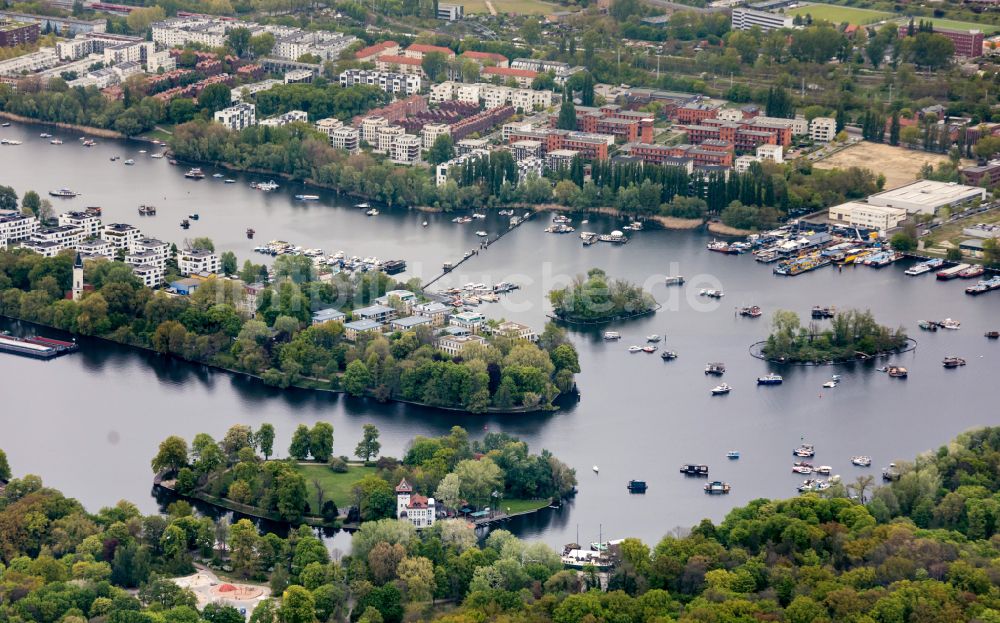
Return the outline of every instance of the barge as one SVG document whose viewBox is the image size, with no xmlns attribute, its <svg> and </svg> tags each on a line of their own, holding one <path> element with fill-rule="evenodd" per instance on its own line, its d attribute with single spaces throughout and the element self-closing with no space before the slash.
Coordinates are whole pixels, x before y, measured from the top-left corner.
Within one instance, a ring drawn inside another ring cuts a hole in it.
<svg viewBox="0 0 1000 623">
<path fill-rule="evenodd" d="M 40 359 L 50 359 L 76 351 L 79 346 L 75 343 L 41 337 L 20 338 L 3 333 L 0 337 L 0 351 Z"/>
</svg>

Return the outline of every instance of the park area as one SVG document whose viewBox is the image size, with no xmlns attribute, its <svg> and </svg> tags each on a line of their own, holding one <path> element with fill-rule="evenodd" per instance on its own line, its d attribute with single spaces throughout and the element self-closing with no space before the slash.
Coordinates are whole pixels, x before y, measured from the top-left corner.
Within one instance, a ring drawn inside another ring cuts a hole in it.
<svg viewBox="0 0 1000 623">
<path fill-rule="evenodd" d="M 980 30 L 986 35 L 990 35 L 1000 30 L 1000 26 L 971 22 L 960 21 L 927 17 L 922 19 L 932 22 L 935 28 L 964 31 L 971 30 Z M 915 18 L 916 22 L 921 18 Z"/>
<path fill-rule="evenodd" d="M 889 12 L 827 4 L 817 3 L 815 4 L 804 4 L 788 10 L 788 14 L 805 16 L 810 15 L 814 21 L 826 21 L 836 24 L 847 23 L 860 26 L 870 24 L 893 16 Z"/>
<path fill-rule="evenodd" d="M 374 475 L 377 471 L 375 467 L 356 465 L 350 465 L 347 472 L 339 473 L 333 471 L 327 464 L 318 464 L 312 465 L 300 464 L 295 467 L 302 475 L 305 480 L 310 496 L 314 498 L 313 482 L 317 480 L 325 492 L 324 499 L 332 499 L 342 512 L 346 512 L 347 508 L 353 504 L 352 489 L 355 483 L 367 476 Z"/>
<path fill-rule="evenodd" d="M 876 174 L 883 174 L 886 179 L 885 188 L 890 189 L 909 183 L 919 178 L 922 167 L 928 163 L 935 167 L 940 163 L 948 160 L 947 155 L 931 153 L 883 144 L 862 141 L 848 147 L 827 158 L 815 162 L 813 166 L 819 169 L 828 169 L 857 167 L 872 169 Z"/>
<path fill-rule="evenodd" d="M 488 4 L 492 5 L 493 9 L 499 14 L 544 15 L 566 10 L 568 10 L 564 7 L 539 0 L 457 0 L 456 3 L 465 6 L 465 13 L 491 13 Z"/>
</svg>

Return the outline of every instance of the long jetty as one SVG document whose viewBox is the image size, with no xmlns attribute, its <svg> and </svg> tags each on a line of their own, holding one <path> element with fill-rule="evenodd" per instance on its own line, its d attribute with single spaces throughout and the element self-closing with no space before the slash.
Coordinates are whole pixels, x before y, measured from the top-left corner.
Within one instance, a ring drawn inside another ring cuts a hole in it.
<svg viewBox="0 0 1000 623">
<path fill-rule="evenodd" d="M 450 269 L 444 271 L 423 285 L 421 290 L 425 290 L 444 277 L 472 258 L 478 256 L 481 251 L 485 251 L 493 244 L 497 242 L 505 236 L 521 226 L 525 222 L 533 216 L 533 212 L 526 212 L 517 224 L 509 226 L 507 229 L 497 234 L 495 238 L 488 238 L 480 243 L 479 247 L 473 250 L 469 255 L 454 263 Z"/>
</svg>

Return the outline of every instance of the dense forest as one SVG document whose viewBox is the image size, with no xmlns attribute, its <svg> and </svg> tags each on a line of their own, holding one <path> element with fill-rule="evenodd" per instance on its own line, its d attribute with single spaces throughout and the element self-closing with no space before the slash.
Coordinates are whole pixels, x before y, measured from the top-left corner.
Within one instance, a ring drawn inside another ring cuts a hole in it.
<svg viewBox="0 0 1000 623">
<path fill-rule="evenodd" d="M 687 532 L 674 531 L 654 545 L 626 538 L 602 591 L 594 570 L 563 570 L 558 554 L 545 544 L 523 542 L 504 530 L 495 530 L 481 543 L 465 522 L 444 520 L 423 532 L 391 519 L 366 522 L 353 537 L 351 554 L 334 560 L 312 530 L 303 527 L 283 538 L 271 533 L 263 535 L 246 519 L 233 524 L 195 515 L 185 502 L 172 503 L 166 515 L 144 516 L 128 501 L 92 513 L 30 474 L 9 480 L 0 498 L 0 621 L 81 623 L 88 620 L 146 623 L 231 623 L 242 619 L 235 609 L 215 604 L 197 612 L 194 596 L 166 578 L 191 572 L 194 562 L 230 569 L 231 577 L 268 582 L 276 597 L 262 601 L 251 617 L 252 623 L 312 623 L 328 621 L 482 623 L 486 621 L 552 623 L 600 622 L 693 623 L 732 621 L 907 623 L 994 622 L 1000 620 L 1000 522 L 1000 427 L 968 432 L 912 462 L 899 462 L 900 479 L 874 489 L 871 476 L 785 501 L 757 500 L 731 511 L 719 525 L 705 520 Z M 415 441 L 407 455 L 449 452 L 447 436 L 441 446 Z M 12 478 L 6 459 L 0 452 L 0 479 Z"/>
<path fill-rule="evenodd" d="M 353 343 L 346 339 L 341 321 L 311 325 L 313 311 L 335 306 L 346 311 L 369 304 L 395 287 L 417 287 L 411 284 L 397 284 L 381 271 L 349 276 L 341 272 L 329 281 L 319 282 L 309 257 L 279 256 L 274 265 L 276 280 L 257 296 L 256 317 L 248 320 L 241 281 L 209 278 L 189 297 L 170 296 L 143 286 L 124 262 L 96 260 L 85 264 L 85 281 L 94 287 L 79 302 L 64 298 L 72 277 L 72 252 L 48 259 L 24 250 L 0 252 L 0 315 L 26 320 L 80 334 L 104 338 L 203 363 L 259 375 L 266 383 L 280 387 L 297 386 L 343 390 L 355 396 L 371 395 L 380 400 L 397 399 L 473 412 L 548 409 L 557 396 L 574 390 L 574 374 L 580 371 L 576 350 L 559 327 L 547 326 L 538 343 L 493 335 L 485 344 L 469 344 L 460 356 L 449 356 L 434 346 L 435 337 L 429 327 L 386 334 L 361 333 Z M 243 272 L 256 279 L 260 268 L 247 263 Z"/>
</svg>

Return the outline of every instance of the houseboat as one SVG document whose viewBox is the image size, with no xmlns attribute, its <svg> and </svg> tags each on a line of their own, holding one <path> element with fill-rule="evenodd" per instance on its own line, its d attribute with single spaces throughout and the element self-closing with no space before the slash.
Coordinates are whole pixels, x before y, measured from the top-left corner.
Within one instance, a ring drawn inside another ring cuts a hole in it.
<svg viewBox="0 0 1000 623">
<path fill-rule="evenodd" d="M 719 376 L 723 375 L 725 372 L 725 364 L 721 362 L 711 362 L 706 365 L 704 370 L 705 374 L 709 374 Z"/>
<path fill-rule="evenodd" d="M 254 236 L 256 232 L 253 228 L 247 228 L 245 234 L 246 232 L 246 237 L 249 239 L 253 239 Z"/>
<path fill-rule="evenodd" d="M 802 461 L 797 462 L 793 463 L 792 472 L 794 473 L 803 474 L 807 475 L 813 473 L 814 469 L 813 465 L 810 463 Z"/>
<path fill-rule="evenodd" d="M 700 296 L 705 296 L 711 298 L 721 299 L 724 295 L 724 292 L 722 290 L 708 289 L 702 289 L 698 292 Z"/>
<path fill-rule="evenodd" d="M 856 466 L 863 467 L 870 467 L 872 461 L 870 457 L 863 455 L 851 457 L 851 463 Z"/>
<path fill-rule="evenodd" d="M 706 244 L 706 248 L 710 251 L 726 254 L 735 254 L 735 251 L 731 249 L 730 243 L 723 241 L 712 240 Z"/>
<path fill-rule="evenodd" d="M 783 377 L 779 375 L 772 373 L 757 378 L 757 385 L 778 385 L 783 383 Z"/>
<path fill-rule="evenodd" d="M 981 280 L 976 284 L 965 289 L 966 294 L 976 296 L 993 290 L 1000 289 L 1000 276 L 995 276 L 987 280 Z"/>
<path fill-rule="evenodd" d="M 987 331 L 984 335 L 986 338 L 991 339 L 996 339 L 1000 338 L 1000 331 L 994 331 L 996 330 L 992 331 Z"/>
<path fill-rule="evenodd" d="M 560 234 L 564 234 L 573 233 L 575 230 L 575 228 L 569 225 L 562 223 L 558 223 L 550 226 L 546 227 L 544 231 L 548 233 Z"/>
<path fill-rule="evenodd" d="M 955 368 L 966 365 L 966 360 L 962 358 L 954 356 L 948 356 L 943 359 L 942 363 L 943 367 L 948 368 Z"/>
<path fill-rule="evenodd" d="M 602 338 L 606 341 L 612 341 L 621 339 L 621 334 L 616 331 L 605 331 Z"/>
<path fill-rule="evenodd" d="M 957 330 L 961 328 L 961 323 L 957 320 L 947 318 L 942 321 L 938 323 L 941 328 L 949 330 Z"/>
<path fill-rule="evenodd" d="M 897 378 L 907 378 L 908 374 L 907 368 L 900 366 L 888 366 L 887 372 L 890 377 Z"/>
<path fill-rule="evenodd" d="M 757 318 L 762 315 L 762 309 L 756 305 L 747 307 L 743 307 L 739 309 L 739 315 L 746 317 Z"/>
<path fill-rule="evenodd" d="M 894 481 L 900 479 L 901 473 L 898 467 L 895 463 L 890 463 L 887 467 L 882 470 L 882 479 L 885 481 Z"/>
<path fill-rule="evenodd" d="M 737 460 L 741 458 L 740 452 L 735 450 L 732 450 L 727 452 L 726 457 L 731 460 Z"/>
<path fill-rule="evenodd" d="M 405 260 L 399 259 L 387 260 L 382 265 L 383 272 L 390 275 L 402 272 L 406 269 L 406 264 Z"/>
<path fill-rule="evenodd" d="M 156 215 L 157 210 L 155 206 L 147 205 L 139 205 L 138 214 L 142 216 L 152 216 Z"/>
<path fill-rule="evenodd" d="M 978 277 L 982 276 L 985 271 L 984 265 L 976 264 L 960 272 L 958 276 L 961 278 L 966 279 Z"/>
<path fill-rule="evenodd" d="M 669 276 L 665 278 L 665 285 L 669 286 L 674 285 L 683 285 L 685 282 L 684 276 L 677 275 L 675 276 Z"/>
<path fill-rule="evenodd" d="M 628 238 L 624 234 L 622 231 L 616 230 L 608 234 L 601 235 L 598 237 L 599 241 L 612 243 L 617 244 L 624 244 L 628 242 Z"/>
<path fill-rule="evenodd" d="M 834 317 L 836 313 L 836 307 L 830 306 L 831 307 L 813 306 L 811 310 L 811 317 L 814 319 L 829 319 Z"/>
<path fill-rule="evenodd" d="M 63 188 L 56 190 L 50 190 L 48 194 L 53 197 L 68 198 L 74 198 L 79 194 L 67 188 Z"/>
<path fill-rule="evenodd" d="M 3 332 L 0 336 L 0 352 L 20 355 L 38 359 L 49 359 L 76 351 L 78 347 L 76 343 L 50 339 L 38 336 L 26 338 L 16 337 Z"/>
<path fill-rule="evenodd" d="M 645 493 L 647 489 L 647 482 L 640 480 L 630 480 L 627 484 L 627 488 L 630 493 Z"/>
<path fill-rule="evenodd" d="M 924 320 L 918 320 L 918 327 L 923 330 L 927 331 L 936 332 L 938 329 L 938 325 L 936 322 Z"/>
<path fill-rule="evenodd" d="M 707 477 L 709 473 L 709 468 L 707 465 L 693 464 L 685 464 L 680 467 L 680 473 L 693 476 L 703 476 Z"/>
<path fill-rule="evenodd" d="M 959 277 L 961 273 L 971 268 L 970 264 L 960 263 L 955 266 L 941 270 L 936 273 L 936 278 L 939 280 L 950 280 Z"/>
<path fill-rule="evenodd" d="M 730 493 L 731 488 L 729 484 L 721 481 L 713 481 L 713 482 L 705 484 L 704 489 L 705 493 L 714 495 L 717 494 L 726 494 Z"/>
</svg>

